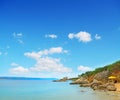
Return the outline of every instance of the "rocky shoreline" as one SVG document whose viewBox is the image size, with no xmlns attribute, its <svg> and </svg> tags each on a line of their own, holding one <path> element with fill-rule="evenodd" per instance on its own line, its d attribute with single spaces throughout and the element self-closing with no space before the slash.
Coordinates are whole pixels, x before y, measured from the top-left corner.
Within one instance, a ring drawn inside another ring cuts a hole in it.
<svg viewBox="0 0 120 100">
<path fill-rule="evenodd" d="M 70 83 L 71 85 L 75 84 L 79 84 L 81 88 L 82 87 L 90 87 L 94 90 L 98 90 L 111 91 L 120 91 L 120 81 L 118 81 L 116 77 L 111 76 L 111 72 L 109 71 L 103 71 L 101 72 L 96 73 L 98 74 L 87 76 L 81 76 L 77 78 L 79 79 L 74 80 Z"/>
<path fill-rule="evenodd" d="M 109 74 L 108 71 L 103 71 L 105 72 L 101 72 L 95 75 L 93 78 L 89 79 L 91 77 L 82 77 L 82 76 L 78 78 L 73 78 L 69 79 L 68 77 L 65 77 L 61 79 L 57 80 L 53 80 L 53 82 L 65 82 L 69 80 L 73 81 L 69 84 L 72 85 L 76 85 L 76 84 L 81 86 L 79 87 L 90 87 L 94 90 L 98 90 L 109 91 L 118 91 L 119 90 L 120 92 L 120 84 L 118 83 L 114 83 L 114 81 L 109 81 L 108 78 Z"/>
<path fill-rule="evenodd" d="M 76 84 L 80 86 L 81 87 L 89 87 L 93 89 L 93 90 L 104 91 L 109 92 L 113 92 L 120 93 L 120 61 L 118 61 L 112 64 L 108 65 L 107 65 L 103 67 L 97 68 L 95 70 L 86 72 L 81 74 L 82 75 L 77 75 L 79 76 L 75 78 L 71 78 L 65 77 L 63 78 L 58 80 L 54 80 L 54 82 L 67 82 L 65 81 L 69 80 L 73 81 L 69 84 L 72 85 L 76 85 Z"/>
<path fill-rule="evenodd" d="M 90 87 L 94 90 L 98 90 L 111 91 L 116 91 L 117 89 L 114 83 L 110 82 L 106 83 L 104 83 L 95 79 L 91 82 L 90 82 L 86 79 L 82 77 L 76 80 L 71 82 L 70 84 L 72 85 L 79 84 L 81 88 L 82 87 Z"/>
</svg>

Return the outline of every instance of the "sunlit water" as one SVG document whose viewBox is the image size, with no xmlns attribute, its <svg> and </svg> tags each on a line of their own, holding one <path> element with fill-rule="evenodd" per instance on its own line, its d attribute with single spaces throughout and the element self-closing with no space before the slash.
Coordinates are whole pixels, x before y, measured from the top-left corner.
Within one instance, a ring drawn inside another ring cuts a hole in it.
<svg viewBox="0 0 120 100">
<path fill-rule="evenodd" d="M 79 85 L 69 85 L 69 82 L 53 82 L 49 80 L 0 80 L 0 100 L 120 100 L 120 98 L 119 96 L 111 95 L 106 94 L 108 93 L 102 92 L 98 92 L 91 90 L 93 89 L 87 88 L 79 87 Z"/>
</svg>

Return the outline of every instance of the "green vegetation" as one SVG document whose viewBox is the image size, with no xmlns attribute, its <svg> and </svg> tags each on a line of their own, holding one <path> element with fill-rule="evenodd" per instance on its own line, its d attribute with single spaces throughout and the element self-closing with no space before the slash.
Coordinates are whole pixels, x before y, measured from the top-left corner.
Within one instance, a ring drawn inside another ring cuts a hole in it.
<svg viewBox="0 0 120 100">
<path fill-rule="evenodd" d="M 76 78 L 70 78 L 68 79 L 74 81 L 78 79 L 78 77 L 74 77 Z"/>
<path fill-rule="evenodd" d="M 80 75 L 77 76 L 79 77 L 84 76 L 88 76 L 88 77 L 96 74 L 103 71 L 109 71 L 111 73 L 115 71 L 120 71 L 120 60 L 112 64 L 104 66 L 104 67 L 97 68 L 93 71 L 88 71 Z"/>
</svg>

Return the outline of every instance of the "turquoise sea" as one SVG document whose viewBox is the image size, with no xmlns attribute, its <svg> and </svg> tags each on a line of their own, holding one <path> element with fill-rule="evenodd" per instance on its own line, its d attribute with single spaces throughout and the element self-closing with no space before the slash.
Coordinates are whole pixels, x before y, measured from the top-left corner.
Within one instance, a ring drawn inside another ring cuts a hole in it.
<svg viewBox="0 0 120 100">
<path fill-rule="evenodd" d="M 120 97 L 115 95 L 109 95 L 108 93 L 104 92 L 93 91 L 92 89 L 88 88 L 79 87 L 79 85 L 69 85 L 69 82 L 52 82 L 52 80 L 2 80 L 4 79 L 0 80 L 0 100 L 120 100 Z"/>
</svg>

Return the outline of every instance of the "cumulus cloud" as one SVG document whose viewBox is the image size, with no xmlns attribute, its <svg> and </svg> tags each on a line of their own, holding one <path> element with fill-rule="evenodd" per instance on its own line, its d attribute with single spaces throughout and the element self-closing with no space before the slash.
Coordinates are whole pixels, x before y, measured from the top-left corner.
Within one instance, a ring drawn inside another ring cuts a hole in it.
<svg viewBox="0 0 120 100">
<path fill-rule="evenodd" d="M 13 62 L 12 61 L 11 66 L 16 67 L 20 66 L 19 65 Z"/>
<path fill-rule="evenodd" d="M 65 53 L 69 52 L 67 50 L 63 50 L 63 48 L 61 47 L 52 47 L 52 48 L 39 51 L 40 52 L 30 52 L 32 53 L 28 52 L 24 53 L 24 55 L 29 57 L 37 59 L 42 56 L 45 55 L 49 55 L 56 54 Z"/>
<path fill-rule="evenodd" d="M 23 44 L 24 43 L 22 39 L 23 38 L 23 34 L 21 33 L 15 33 L 15 32 L 12 34 L 14 38 L 18 43 Z"/>
<path fill-rule="evenodd" d="M 61 47 L 51 47 L 53 48 L 43 50 L 38 52 L 28 52 L 24 54 L 26 56 L 32 58 L 36 60 L 36 64 L 34 65 L 35 66 L 30 69 L 36 71 L 41 71 L 56 72 L 71 72 L 71 69 L 66 67 L 64 67 L 64 66 L 60 61 L 60 59 L 56 58 L 49 57 L 48 55 L 57 54 L 63 53 L 67 53 L 67 50 L 63 50 L 63 48 Z"/>
<path fill-rule="evenodd" d="M 97 40 L 101 39 L 101 35 L 100 37 L 97 33 L 95 36 L 96 41 Z"/>
<path fill-rule="evenodd" d="M 66 53 L 68 51 L 66 50 L 65 50 L 61 47 L 52 47 L 52 48 L 39 51 L 40 52 L 28 52 L 24 53 L 24 55 L 35 60 L 37 62 L 34 65 L 29 68 L 26 68 L 19 65 L 13 62 L 12 64 L 11 62 L 11 66 L 16 67 L 11 69 L 10 68 L 10 72 L 17 74 L 20 73 L 28 73 L 26 72 L 35 73 L 44 73 L 42 74 L 49 73 L 50 75 L 54 75 L 57 74 L 55 75 L 59 74 L 58 75 L 62 74 L 65 75 L 65 72 L 67 74 L 73 71 L 72 70 L 72 69 L 63 65 L 61 62 L 61 59 L 59 58 L 50 57 L 51 55 L 56 54 Z M 55 77 L 57 76 L 53 76 Z"/>
<path fill-rule="evenodd" d="M 53 34 L 46 34 L 45 37 L 48 38 L 56 39 L 57 37 L 57 35 Z"/>
<path fill-rule="evenodd" d="M 67 73 L 73 71 L 71 69 L 64 66 L 60 61 L 60 59 L 53 58 L 49 57 L 41 57 L 43 58 L 39 58 L 39 59 L 35 65 L 33 65 L 35 66 L 31 68 L 31 70 L 39 72 L 49 72 L 62 73 Z"/>
<path fill-rule="evenodd" d="M 87 32 L 83 31 L 79 31 L 81 32 L 75 34 L 73 33 L 69 33 L 68 36 L 69 39 L 73 39 L 73 38 L 77 39 L 81 42 L 88 42 L 92 41 L 91 34 Z"/>
<path fill-rule="evenodd" d="M 25 74 L 29 73 L 29 69 L 25 68 L 21 66 L 15 68 L 11 68 L 10 70 L 10 73 L 15 74 Z"/>
<path fill-rule="evenodd" d="M 12 67 L 9 71 L 11 72 L 9 73 L 16 74 L 26 74 L 30 72 L 30 70 L 29 69 L 22 66 L 13 62 L 12 64 L 11 62 L 11 66 L 15 67 L 13 69 Z"/>
<path fill-rule="evenodd" d="M 38 52 L 27 52 L 23 54 L 26 56 L 34 59 L 39 59 L 40 55 Z"/>
<path fill-rule="evenodd" d="M 75 36 L 75 34 L 71 33 L 69 33 L 68 37 L 69 39 L 73 39 Z"/>
<path fill-rule="evenodd" d="M 92 68 L 85 66 L 81 65 L 78 67 L 78 71 L 84 72 L 89 71 L 93 70 L 92 69 Z"/>
</svg>

